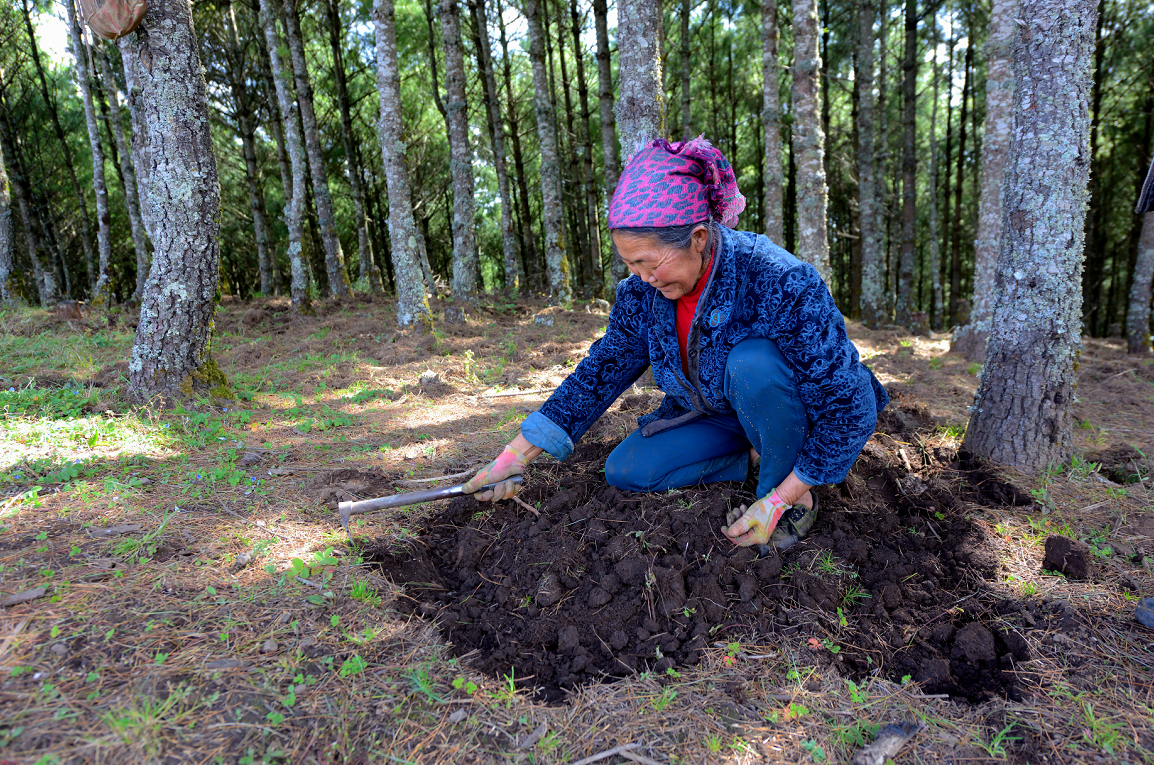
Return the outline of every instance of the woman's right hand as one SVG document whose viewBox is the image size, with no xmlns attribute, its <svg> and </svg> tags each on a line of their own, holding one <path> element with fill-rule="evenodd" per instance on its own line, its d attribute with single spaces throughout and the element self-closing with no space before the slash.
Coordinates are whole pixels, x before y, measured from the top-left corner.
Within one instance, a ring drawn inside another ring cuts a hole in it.
<svg viewBox="0 0 1154 765">
<path fill-rule="evenodd" d="M 464 493 L 471 494 L 479 501 L 495 501 L 511 498 L 517 494 L 517 484 L 508 479 L 515 475 L 522 474 L 529 461 L 536 456 L 519 447 L 518 440 L 524 441 L 523 437 L 519 436 L 513 442 L 507 445 L 498 457 L 486 465 L 469 481 L 463 487 Z M 480 493 L 481 487 L 495 483 L 499 484 L 493 489 Z M 530 448 L 540 454 L 540 449 L 530 446 Z"/>
</svg>

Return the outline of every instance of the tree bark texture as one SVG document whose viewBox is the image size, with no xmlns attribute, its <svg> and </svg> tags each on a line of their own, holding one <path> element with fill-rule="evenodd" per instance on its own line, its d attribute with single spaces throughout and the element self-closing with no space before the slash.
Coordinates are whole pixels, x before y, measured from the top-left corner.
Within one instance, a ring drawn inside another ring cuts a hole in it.
<svg viewBox="0 0 1154 765">
<path fill-rule="evenodd" d="M 825 141 L 820 112 L 820 81 L 821 57 L 818 48 L 819 19 L 816 0 L 793 0 L 794 63 L 792 76 L 793 120 L 792 144 L 797 166 L 797 231 L 796 256 L 814 265 L 822 279 L 830 286 L 832 278 L 827 228 L 827 189 L 824 165 Z"/>
<path fill-rule="evenodd" d="M 626 163 L 649 140 L 665 137 L 665 111 L 660 44 L 663 20 L 660 4 L 647 0 L 619 0 L 617 34 L 619 62 L 619 97 L 615 107 L 623 159 Z"/>
<path fill-rule="evenodd" d="M 389 201 L 389 230 L 395 274 L 398 325 L 402 328 L 413 326 L 424 332 L 430 330 L 432 325 L 421 261 L 419 237 L 413 215 L 411 191 L 406 161 L 395 26 L 394 0 L 374 0 L 373 9 L 375 36 L 377 83 L 380 103 L 379 136 Z"/>
<path fill-rule="evenodd" d="M 326 5 L 329 39 L 333 60 L 333 78 L 335 82 L 337 99 L 341 120 L 341 134 L 346 163 L 346 170 L 354 207 L 355 224 L 358 242 L 359 278 L 371 293 L 382 293 L 383 285 L 380 269 L 375 263 L 367 216 L 361 170 L 356 150 L 342 41 L 342 26 L 339 0 L 328 0 Z"/>
<path fill-rule="evenodd" d="M 550 90 L 544 53 L 544 33 L 541 25 L 539 0 L 526 0 L 525 8 L 530 44 L 530 56 L 534 88 L 534 98 L 538 135 L 541 154 L 540 165 L 543 201 L 543 217 L 545 236 L 546 270 L 551 301 L 563 305 L 571 302 L 570 266 L 566 256 L 566 246 L 562 232 L 562 204 L 560 171 L 553 109 L 550 99 Z"/>
<path fill-rule="evenodd" d="M 980 457 L 1034 471 L 1067 461 L 1071 448 L 1071 407 L 1081 346 L 1081 277 L 1085 215 L 1088 200 L 1090 63 L 1097 12 L 1095 0 L 1022 0 L 1018 17 L 1023 21 L 1014 49 L 1014 93 L 1010 152 L 1005 174 L 1001 238 L 995 283 L 996 297 L 986 360 L 964 446 Z"/>
<path fill-rule="evenodd" d="M 973 98 L 972 87 L 973 53 L 976 42 L 973 35 L 973 23 L 971 19 L 965 58 L 965 73 L 961 95 L 961 108 L 958 131 L 958 142 L 956 160 L 956 175 L 953 219 L 951 224 L 952 238 L 950 261 L 950 311 L 951 323 L 957 326 L 965 322 L 967 313 L 964 309 L 961 285 L 962 269 L 962 255 L 961 250 L 963 187 L 966 151 L 969 101 Z"/>
<path fill-rule="evenodd" d="M 108 271 L 111 258 L 111 215 L 109 205 L 105 172 L 105 161 L 92 93 L 89 51 L 76 15 L 74 0 L 64 0 L 76 68 L 76 76 L 81 96 L 92 157 L 93 171 L 93 184 L 96 204 L 97 228 L 97 273 L 94 278 L 89 264 L 91 300 L 94 304 L 105 299 L 109 276 Z"/>
<path fill-rule="evenodd" d="M 936 126 L 940 80 L 940 72 L 937 61 L 938 36 L 935 30 L 932 42 L 934 47 L 933 76 L 933 94 L 930 135 L 931 162 L 929 182 L 929 268 L 931 283 L 931 297 L 929 309 L 931 325 L 934 329 L 940 329 L 944 310 L 942 287 L 940 276 L 940 244 L 938 196 L 939 169 L 939 150 L 937 141 Z"/>
<path fill-rule="evenodd" d="M 691 107 L 692 103 L 691 80 L 691 52 L 690 34 L 691 0 L 681 0 L 679 16 L 680 26 L 680 56 L 681 138 L 685 142 L 691 140 L 693 131 Z M 766 6 L 772 3 L 763 3 L 763 19 Z M 776 8 L 776 0 L 771 4 Z M 776 29 L 774 41 L 776 45 Z"/>
<path fill-rule="evenodd" d="M 862 320 L 868 327 L 876 328 L 888 322 L 885 277 L 881 232 L 878 226 L 878 209 L 881 203 L 881 184 L 876 156 L 875 136 L 874 55 L 874 25 L 878 11 L 871 0 L 859 0 L 858 16 L 857 71 L 855 81 L 860 81 L 857 166 L 858 170 L 862 275 L 861 280 L 861 306 Z"/>
<path fill-rule="evenodd" d="M 570 0 L 570 15 L 576 63 L 578 95 L 581 110 L 579 131 L 581 168 L 581 182 L 585 198 L 584 214 L 591 262 L 590 284 L 594 296 L 600 294 L 604 285 L 602 270 L 603 253 L 598 210 L 598 194 L 596 189 L 595 172 L 593 160 L 592 129 L 588 84 L 585 72 L 585 58 L 581 37 L 582 26 L 577 0 Z"/>
<path fill-rule="evenodd" d="M 343 296 L 351 293 L 341 245 L 337 232 L 330 191 L 315 111 L 311 80 L 307 67 L 295 0 L 287 0 L 284 4 L 284 23 L 296 86 L 297 100 L 302 123 L 304 140 L 313 189 L 313 196 L 325 257 L 325 263 L 331 296 Z"/>
<path fill-rule="evenodd" d="M 764 135 L 764 214 L 766 236 L 773 242 L 781 246 L 784 242 L 782 147 L 780 91 L 780 66 L 778 58 L 778 41 L 777 0 L 763 0 L 761 24 L 763 91 L 762 123 Z"/>
<path fill-rule="evenodd" d="M 472 166 L 472 153 L 469 142 L 464 57 L 457 0 L 441 0 L 442 41 L 445 58 L 447 98 L 445 105 L 449 131 L 450 167 L 453 191 L 452 235 L 453 239 L 452 276 L 453 304 L 446 309 L 446 320 L 463 323 L 467 314 L 475 311 L 477 296 L 477 271 L 478 267 L 474 178 Z"/>
<path fill-rule="evenodd" d="M 533 228 L 533 221 L 530 208 L 528 186 L 520 140 L 520 105 L 514 97 L 508 42 L 501 4 L 498 0 L 497 19 L 503 58 L 503 78 L 508 107 L 510 127 L 509 133 L 517 182 L 524 247 L 524 273 L 527 288 L 541 289 L 542 270 Z"/>
<path fill-rule="evenodd" d="M 14 262 L 15 250 L 13 236 L 10 183 L 4 159 L 4 153 L 0 149 L 0 305 L 7 305 L 16 299 L 16 285 L 14 279 Z"/>
<path fill-rule="evenodd" d="M 901 247 L 898 269 L 898 289 L 895 306 L 895 321 L 902 326 L 909 327 L 916 302 L 915 290 L 917 210 L 917 141 L 916 137 L 917 119 L 918 38 L 917 31 L 917 0 L 906 0 L 905 15 L 905 43 L 903 63 L 903 123 Z"/>
<path fill-rule="evenodd" d="M 291 273 L 290 290 L 292 307 L 298 314 L 311 311 L 307 270 L 303 255 L 303 219 L 305 211 L 305 186 L 306 162 L 296 114 L 297 104 L 290 91 L 291 74 L 286 72 L 280 54 L 281 41 L 276 26 L 276 19 L 278 15 L 277 0 L 261 0 L 259 17 L 269 55 L 270 73 L 283 122 L 284 142 L 291 166 L 289 193 L 286 197 L 285 223 L 288 229 L 288 252 Z"/>
<path fill-rule="evenodd" d="M 603 165 L 606 204 L 610 203 L 619 178 L 620 170 L 611 63 L 611 55 L 607 27 L 607 0 L 593 0 L 593 7 L 597 45 L 596 57 L 598 72 L 600 121 L 602 137 Z M 606 271 L 607 277 L 606 292 L 612 298 L 615 294 L 615 284 L 629 275 L 626 265 L 618 258 L 614 258 Z"/>
<path fill-rule="evenodd" d="M 230 86 L 236 113 L 238 131 L 241 137 L 249 196 L 260 277 L 260 292 L 266 296 L 274 294 L 274 273 L 263 193 L 261 187 L 256 153 L 251 100 L 248 91 L 244 49 L 240 43 L 232 4 L 228 3 L 221 11 L 225 27 L 227 48 L 225 58 Z"/>
<path fill-rule="evenodd" d="M 1010 147 L 1014 82 L 1013 65 L 1013 46 L 1018 26 L 1016 22 L 1018 0 L 994 0 L 990 20 L 987 45 L 986 112 L 982 136 L 980 196 L 975 246 L 972 308 L 969 323 L 958 329 L 952 343 L 952 349 L 965 355 L 968 360 L 981 362 L 984 358 L 994 306 L 995 282 L 999 251 L 999 236 L 1002 219 L 1003 180 Z"/>
<path fill-rule="evenodd" d="M 41 60 L 30 13 L 29 0 L 21 0 L 26 30 L 29 38 L 29 48 L 38 77 L 42 95 L 56 134 L 64 155 L 65 164 L 78 202 L 80 222 L 80 236 L 91 288 L 95 286 L 95 265 L 92 244 L 91 226 L 88 215 L 86 196 L 75 172 L 74 158 L 61 123 L 55 103 L 51 98 L 44 69 Z"/>
<path fill-rule="evenodd" d="M 109 119 L 120 164 L 120 173 L 136 260 L 137 277 L 134 297 L 138 303 L 142 296 L 149 269 L 148 237 L 141 214 L 139 196 L 139 185 L 132 150 L 124 131 L 122 111 L 111 63 L 106 50 L 102 48 L 96 57 L 111 112 Z"/>
<path fill-rule="evenodd" d="M 278 93 L 271 70 L 271 56 L 264 31 L 264 23 L 261 16 L 261 0 L 253 0 L 254 5 L 253 9 L 258 18 L 259 31 L 256 35 L 260 63 L 259 67 L 267 98 L 267 105 L 270 117 L 269 124 L 277 150 L 277 158 L 281 179 L 283 196 L 286 209 L 291 202 L 293 194 L 293 183 L 291 165 L 284 133 L 284 121 L 280 106 Z M 280 35 L 274 35 L 278 41 Z M 274 14 L 274 18 L 280 14 Z"/>
<path fill-rule="evenodd" d="M 1154 285 L 1154 212 L 1148 212 L 1143 216 L 1141 236 L 1138 245 L 1138 252 L 1133 271 L 1133 279 L 1129 296 L 1129 307 L 1127 315 L 1127 328 L 1128 352 L 1133 354 L 1151 351 L 1150 317 L 1152 296 L 1152 285 Z"/>
<path fill-rule="evenodd" d="M 129 88 L 138 92 L 137 107 L 142 109 L 149 165 L 142 210 L 153 236 L 154 255 L 141 306 L 140 319 L 129 367 L 129 389 L 138 400 L 187 398 L 194 390 L 207 390 L 227 383 L 210 355 L 210 340 L 219 274 L 220 190 L 210 128 L 207 94 L 188 0 L 165 0 L 150 6 L 139 29 L 120 40 Z"/>
<path fill-rule="evenodd" d="M 520 259 L 520 249 L 514 225 L 514 210 L 506 160 L 505 134 L 490 43 L 487 11 L 484 0 L 477 0 L 473 5 L 475 28 L 475 46 L 482 83 L 483 100 L 488 112 L 487 124 L 493 152 L 494 168 L 497 179 L 499 197 L 501 201 L 501 226 L 505 281 L 505 288 L 510 296 L 517 296 L 523 277 Z"/>
</svg>

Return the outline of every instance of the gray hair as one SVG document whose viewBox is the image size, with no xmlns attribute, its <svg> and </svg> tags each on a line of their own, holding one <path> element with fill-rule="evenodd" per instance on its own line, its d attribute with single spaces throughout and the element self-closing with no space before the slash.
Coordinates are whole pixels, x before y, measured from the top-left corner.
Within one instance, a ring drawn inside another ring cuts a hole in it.
<svg viewBox="0 0 1154 765">
<path fill-rule="evenodd" d="M 706 252 L 712 252 L 713 247 L 720 239 L 720 229 L 716 220 L 708 219 L 693 224 L 663 227 L 650 226 L 642 227 L 626 227 L 611 229 L 610 234 L 617 232 L 632 236 L 653 239 L 663 244 L 684 250 L 690 249 L 693 232 L 700 226 L 705 226 L 709 236 L 706 247 Z M 610 239 L 613 256 L 621 258 L 611 235 Z"/>
</svg>

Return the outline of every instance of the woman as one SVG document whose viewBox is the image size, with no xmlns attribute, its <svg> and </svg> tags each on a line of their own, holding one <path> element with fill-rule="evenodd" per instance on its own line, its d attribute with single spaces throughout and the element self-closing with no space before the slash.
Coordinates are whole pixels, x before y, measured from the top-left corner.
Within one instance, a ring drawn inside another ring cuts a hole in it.
<svg viewBox="0 0 1154 765">
<path fill-rule="evenodd" d="M 685 143 L 651 142 L 632 158 L 612 198 L 607 219 L 614 248 L 633 274 L 619 284 L 606 333 L 542 407 L 523 422 L 520 434 L 464 487 L 467 493 L 493 482 L 504 482 L 476 498 L 493 501 L 512 496 L 517 487 L 509 479 L 544 450 L 563 461 L 589 426 L 651 365 L 656 385 L 667 395 L 658 410 L 639 419 L 639 427 L 610 454 L 605 467 L 606 481 L 624 490 L 655 491 L 718 481 L 742 480 L 756 470 L 759 501 L 731 513 L 723 532 L 734 544 L 789 547 L 807 534 L 818 512 L 812 487 L 842 481 L 875 427 L 878 412 L 889 402 L 884 389 L 860 361 L 828 289 L 812 266 L 801 262 L 763 236 L 730 229 L 745 205 L 729 162 L 702 138 Z"/>
</svg>

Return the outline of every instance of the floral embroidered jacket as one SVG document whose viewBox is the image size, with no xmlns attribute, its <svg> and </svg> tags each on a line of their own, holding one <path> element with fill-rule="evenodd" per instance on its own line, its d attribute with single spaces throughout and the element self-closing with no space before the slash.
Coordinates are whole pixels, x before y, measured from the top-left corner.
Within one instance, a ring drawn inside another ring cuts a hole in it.
<svg viewBox="0 0 1154 765">
<path fill-rule="evenodd" d="M 844 320 L 814 266 L 803 263 L 761 235 L 721 227 L 722 235 L 709 279 L 699 301 L 687 343 L 688 377 L 683 373 L 675 327 L 676 304 L 634 275 L 620 283 L 605 335 L 592 345 L 587 355 L 540 409 L 525 420 L 521 430 L 526 439 L 563 461 L 593 422 L 651 365 L 656 385 L 667 394 L 660 408 L 638 420 L 645 437 L 706 415 L 733 411 L 723 392 L 726 361 L 733 346 L 749 337 L 772 339 L 792 368 L 809 420 L 809 435 L 793 469 L 801 480 L 812 485 L 842 482 L 874 429 L 878 414 L 890 400 L 879 382 L 859 360 L 857 349 L 847 337 Z"/>
</svg>

